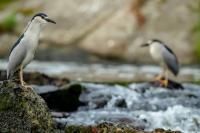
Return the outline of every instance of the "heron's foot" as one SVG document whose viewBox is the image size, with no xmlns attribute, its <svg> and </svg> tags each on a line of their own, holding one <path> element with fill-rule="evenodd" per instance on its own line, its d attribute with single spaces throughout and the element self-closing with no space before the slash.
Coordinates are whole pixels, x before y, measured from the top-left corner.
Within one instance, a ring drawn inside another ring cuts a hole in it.
<svg viewBox="0 0 200 133">
<path fill-rule="evenodd" d="M 22 90 L 24 91 L 28 91 L 27 87 L 23 84 L 21 84 Z"/>
<path fill-rule="evenodd" d="M 157 81 L 161 81 L 162 79 L 162 75 L 159 75 L 155 77 L 156 82 Z"/>
<path fill-rule="evenodd" d="M 28 85 L 24 85 L 27 84 L 23 81 L 21 84 L 22 87 L 24 91 L 28 91 L 33 90 L 32 86 Z"/>
<path fill-rule="evenodd" d="M 25 85 L 26 89 L 30 91 L 31 90 L 33 90 L 32 86 L 30 85 Z"/>
<path fill-rule="evenodd" d="M 169 82 L 168 81 L 167 79 L 163 79 L 165 80 L 160 80 L 160 85 L 164 87 L 168 87 Z"/>
<path fill-rule="evenodd" d="M 24 85 L 24 86 L 28 86 L 28 84 L 24 81 L 22 81 Z"/>
</svg>

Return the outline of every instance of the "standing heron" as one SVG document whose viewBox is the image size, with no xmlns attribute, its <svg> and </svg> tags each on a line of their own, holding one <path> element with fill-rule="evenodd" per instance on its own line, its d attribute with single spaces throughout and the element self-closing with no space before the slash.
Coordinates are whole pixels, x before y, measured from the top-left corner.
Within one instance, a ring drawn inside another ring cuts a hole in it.
<svg viewBox="0 0 200 133">
<path fill-rule="evenodd" d="M 166 79 L 162 80 L 162 74 L 159 74 L 156 78 L 156 80 L 159 80 L 166 88 L 168 85 L 168 70 L 172 72 L 175 76 L 177 76 L 179 72 L 179 63 L 177 58 L 173 51 L 166 45 L 161 41 L 159 40 L 153 39 L 147 42 L 147 43 L 142 45 L 142 47 L 150 46 L 150 53 L 153 59 L 157 62 L 163 67 L 164 77 Z"/>
<path fill-rule="evenodd" d="M 49 19 L 47 15 L 43 13 L 38 13 L 34 15 L 31 20 L 28 24 L 24 32 L 19 38 L 13 46 L 10 53 L 9 58 L 9 60 L 7 70 L 7 79 L 10 79 L 17 70 L 19 70 L 20 85 L 26 88 L 28 86 L 25 86 L 23 78 L 23 68 L 24 68 L 33 60 L 35 53 L 36 50 L 38 46 L 38 42 L 41 29 L 42 29 L 48 22 L 56 24 L 56 22 L 50 19 Z"/>
</svg>

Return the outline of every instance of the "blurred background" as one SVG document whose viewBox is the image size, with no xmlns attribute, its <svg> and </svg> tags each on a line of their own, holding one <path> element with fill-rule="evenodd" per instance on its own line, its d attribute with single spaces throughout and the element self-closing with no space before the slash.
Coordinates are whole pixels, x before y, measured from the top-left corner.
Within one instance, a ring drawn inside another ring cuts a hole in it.
<svg viewBox="0 0 200 133">
<path fill-rule="evenodd" d="M 181 81 L 196 82 L 200 81 L 200 72 L 198 68 L 200 61 L 200 0 L 155 0 L 151 1 L 147 0 L 116 0 L 112 1 L 106 0 L 59 0 L 55 1 L 43 0 L 0 0 L 0 51 L 1 67 L 5 68 L 8 55 L 11 47 L 18 38 L 33 15 L 38 12 L 44 12 L 58 23 L 55 25 L 48 25 L 41 34 L 40 45 L 35 58 L 38 62 L 29 66 L 30 70 L 36 70 L 47 71 L 47 68 L 55 73 L 68 78 L 88 81 L 92 80 L 97 81 L 136 81 L 149 80 L 154 75 L 160 71 L 160 68 L 156 66 L 150 57 L 148 49 L 141 48 L 140 45 L 150 39 L 155 38 L 161 40 L 171 47 L 176 54 L 183 68 L 178 79 Z M 52 70 L 53 68 L 57 70 Z"/>
<path fill-rule="evenodd" d="M 143 130 L 151 131 L 157 128 L 162 128 L 175 130 L 179 130 L 185 133 L 195 133 L 200 132 L 200 63 L 200 0 L 0 0 L 0 81 L 5 79 L 7 63 L 10 49 L 22 33 L 27 24 L 35 13 L 42 12 L 48 14 L 48 16 L 58 23 L 55 25 L 47 25 L 41 33 L 39 47 L 36 53 L 35 60 L 28 65 L 25 70 L 25 81 L 34 85 L 35 91 L 45 99 L 57 123 L 76 125 L 85 125 L 98 124 L 102 122 L 125 123 Z M 182 84 L 184 89 L 180 90 L 176 87 L 173 89 L 167 89 L 158 87 L 154 87 L 145 82 L 154 80 L 154 77 L 163 70 L 154 62 L 150 56 L 148 48 L 141 48 L 140 45 L 153 38 L 161 40 L 167 44 L 176 54 L 182 67 L 177 78 L 170 74 L 170 78 Z M 70 112 L 69 116 L 62 114 L 64 112 Z M 70 79 L 70 85 L 66 79 Z M 40 74 L 34 72 L 40 72 Z"/>
</svg>

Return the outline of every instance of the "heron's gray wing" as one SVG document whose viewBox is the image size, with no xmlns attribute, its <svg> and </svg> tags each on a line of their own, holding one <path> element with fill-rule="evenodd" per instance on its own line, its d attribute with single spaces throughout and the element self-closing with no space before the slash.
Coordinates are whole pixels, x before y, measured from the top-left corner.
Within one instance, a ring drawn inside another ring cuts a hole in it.
<svg viewBox="0 0 200 133">
<path fill-rule="evenodd" d="M 15 43 L 12 47 L 10 53 L 11 55 L 11 53 L 14 49 L 21 41 L 24 36 L 24 35 L 23 33 L 20 37 Z"/>
<path fill-rule="evenodd" d="M 7 72 L 7 77 L 9 78 L 18 68 L 19 70 L 20 63 L 21 65 L 26 56 L 26 50 L 23 46 L 23 42 L 19 44 L 11 51 L 9 58 L 9 60 Z"/>
<path fill-rule="evenodd" d="M 165 50 L 164 48 L 162 53 L 163 55 L 164 61 L 166 64 L 169 70 L 171 70 L 174 75 L 177 75 L 179 72 L 179 64 L 178 60 L 176 56 L 173 52 L 169 47 L 165 46 Z"/>
</svg>

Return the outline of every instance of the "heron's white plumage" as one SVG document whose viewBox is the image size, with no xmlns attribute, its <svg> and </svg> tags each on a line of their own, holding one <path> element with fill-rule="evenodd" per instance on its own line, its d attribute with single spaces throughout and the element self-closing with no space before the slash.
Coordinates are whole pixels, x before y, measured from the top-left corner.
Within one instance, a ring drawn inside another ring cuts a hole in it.
<svg viewBox="0 0 200 133">
<path fill-rule="evenodd" d="M 19 43 L 11 52 L 9 57 L 9 61 L 8 65 L 7 74 L 8 77 L 14 73 L 18 68 L 19 70 L 20 64 L 23 68 L 24 67 L 32 61 L 34 57 L 36 49 L 37 49 L 38 45 L 39 35 L 42 27 L 44 23 L 42 23 L 37 19 L 32 21 L 31 22 L 28 26 L 24 34 L 22 39 L 21 39 Z"/>
<path fill-rule="evenodd" d="M 163 63 L 164 61 L 163 56 L 162 56 L 164 48 L 163 49 L 164 46 L 156 42 L 155 42 L 151 44 L 150 47 L 150 53 L 152 57 L 156 62 Z"/>
<path fill-rule="evenodd" d="M 24 47 L 26 49 L 27 53 L 22 63 L 22 64 L 24 67 L 34 58 L 35 52 L 38 46 L 39 34 L 40 34 L 41 26 L 39 23 L 33 23 L 35 22 L 31 23 L 27 31 L 26 33 L 25 31 L 24 37 L 24 41 L 25 39 L 27 43 L 22 43 L 20 44 L 24 46 L 21 47 Z"/>
<path fill-rule="evenodd" d="M 150 42 L 150 53 L 153 59 L 157 62 L 164 67 L 169 69 L 174 75 L 177 75 L 179 71 L 179 64 L 176 56 L 169 47 L 168 47 L 164 44 L 159 41 L 153 41 L 155 42 Z"/>
</svg>

